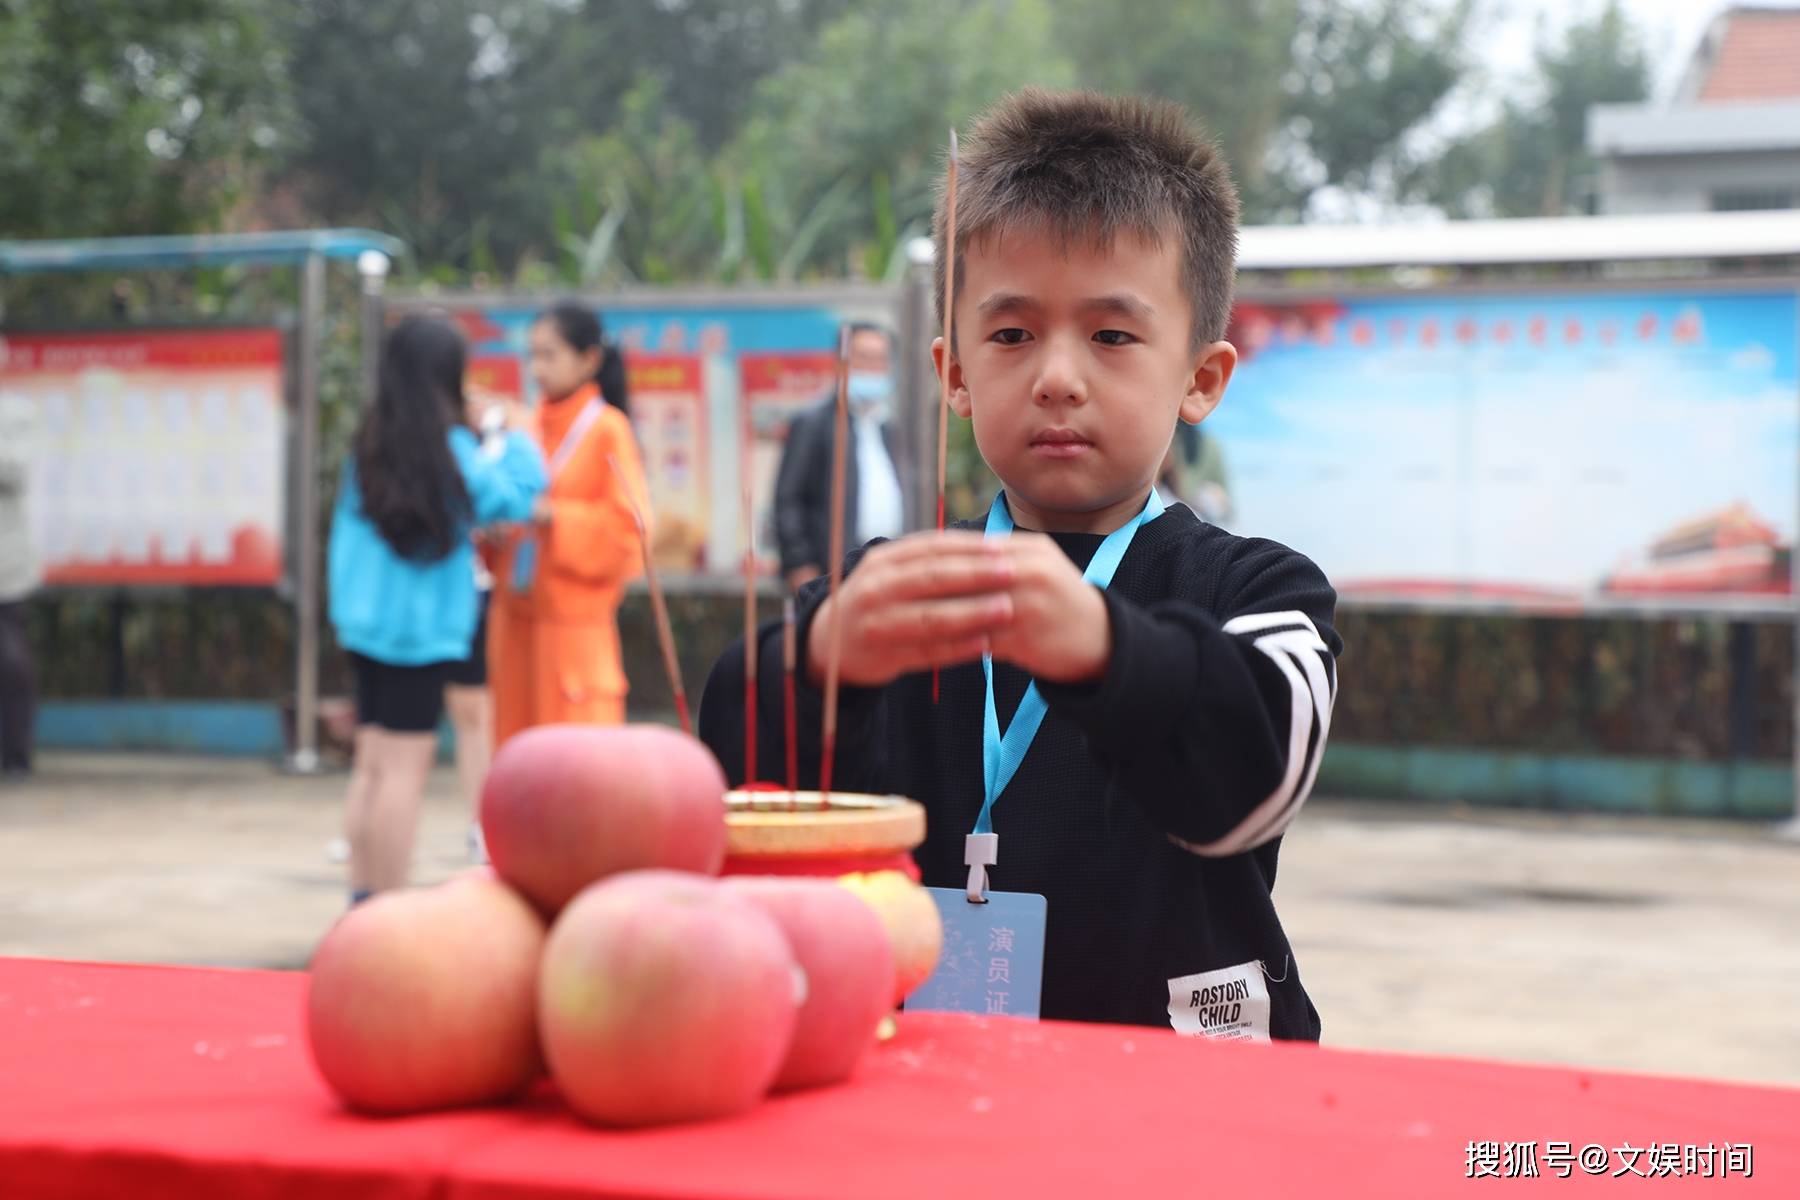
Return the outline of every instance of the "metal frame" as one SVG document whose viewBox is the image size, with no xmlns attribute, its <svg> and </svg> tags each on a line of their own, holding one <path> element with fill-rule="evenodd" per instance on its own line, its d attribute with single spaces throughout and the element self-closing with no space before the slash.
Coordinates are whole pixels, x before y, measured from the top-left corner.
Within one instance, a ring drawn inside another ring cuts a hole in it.
<svg viewBox="0 0 1800 1200">
<path fill-rule="evenodd" d="M 1236 299 L 1258 302 L 1289 303 L 1310 298 L 1338 298 L 1350 294 L 1359 299 L 1413 300 L 1443 296 L 1480 299 L 1534 291 L 1575 294 L 1662 289 L 1710 292 L 1800 292 L 1800 273 L 1791 270 L 1774 273 L 1692 276 L 1661 274 L 1638 276 L 1533 280 L 1516 278 L 1459 280 L 1416 287 L 1402 286 L 1391 282 L 1361 285 L 1352 281 L 1338 284 L 1307 284 L 1274 288 L 1258 278 L 1236 290 Z"/>
<path fill-rule="evenodd" d="M 1248 227 L 1240 231 L 1238 266 L 1239 272 L 1424 267 L 1459 267 L 1760 258 L 1800 255 L 1800 217 L 1791 211 L 1534 218 L 1354 226 L 1308 225 Z"/>
<path fill-rule="evenodd" d="M 393 236 L 369 230 L 349 228 L 258 233 L 185 235 L 51 240 L 0 240 L 0 274 L 77 273 L 106 270 L 177 269 L 202 265 L 292 265 L 315 253 L 327 258 L 348 258 L 372 250 L 394 259 L 407 254 L 406 244 Z"/>
<path fill-rule="evenodd" d="M 295 744 L 292 767 L 306 773 L 319 767 L 315 733 L 318 700 L 320 583 L 320 532 L 318 525 L 319 364 L 325 288 L 324 258 L 311 252 L 302 266 L 299 364 L 300 380 L 296 435 L 297 509 L 296 571 L 296 657 Z"/>
<path fill-rule="evenodd" d="M 864 284 L 826 283 L 758 284 L 618 288 L 602 289 L 572 285 L 566 288 L 525 291 L 461 291 L 441 294 L 419 291 L 393 295 L 390 302 L 397 308 L 409 310 L 441 309 L 450 311 L 499 307 L 541 309 L 571 299 L 592 303 L 603 311 L 608 307 L 713 308 L 749 308 L 811 303 L 822 307 L 849 306 L 890 298 L 900 285 L 874 282 Z"/>
<path fill-rule="evenodd" d="M 296 430 L 289 488 L 297 495 L 289 519 L 295 526 L 290 574 L 296 615 L 295 662 L 295 747 L 287 765 L 299 773 L 319 770 L 317 736 L 320 594 L 318 498 L 319 377 L 327 260 L 354 257 L 364 276 L 365 305 L 379 304 L 380 285 L 391 259 L 407 254 L 406 244 L 388 235 L 365 230 L 341 229 L 267 233 L 38 241 L 0 241 L 0 280 L 9 274 L 176 269 L 215 264 L 296 265 L 300 268 L 298 393 L 295 398 Z M 365 336 L 362 348 L 364 386 L 372 379 L 378 346 Z"/>
</svg>

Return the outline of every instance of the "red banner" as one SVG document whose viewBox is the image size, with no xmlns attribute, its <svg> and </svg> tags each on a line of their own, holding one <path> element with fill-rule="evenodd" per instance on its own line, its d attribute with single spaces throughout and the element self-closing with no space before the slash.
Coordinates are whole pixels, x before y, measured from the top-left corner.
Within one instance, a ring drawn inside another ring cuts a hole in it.
<svg viewBox="0 0 1800 1200">
<path fill-rule="evenodd" d="M 830 351 L 797 351 L 789 352 L 748 353 L 740 356 L 741 388 L 741 471 L 749 475 L 756 510 L 752 518 L 758 531 L 757 556 L 760 569 L 774 570 L 778 556 L 773 540 L 773 513 L 775 484 L 789 424 L 796 415 L 831 394 L 837 378 L 837 355 Z"/>
<path fill-rule="evenodd" d="M 626 352 L 627 379 L 632 421 L 640 446 L 655 518 L 654 552 L 659 568 L 674 572 L 704 571 L 710 518 L 707 411 L 703 364 L 698 356 Z"/>
<path fill-rule="evenodd" d="M 283 350 L 280 331 L 269 329 L 209 331 L 168 331 L 10 335 L 0 338 L 0 370 L 10 377 L 16 374 L 52 374 L 98 368 L 128 371 L 151 367 L 218 369 L 241 367 L 281 367 Z"/>
<path fill-rule="evenodd" d="M 470 359 L 465 369 L 465 390 L 470 401 L 479 405 L 497 403 L 523 403 L 524 391 L 521 364 L 517 356 L 508 355 L 479 355 Z"/>
</svg>

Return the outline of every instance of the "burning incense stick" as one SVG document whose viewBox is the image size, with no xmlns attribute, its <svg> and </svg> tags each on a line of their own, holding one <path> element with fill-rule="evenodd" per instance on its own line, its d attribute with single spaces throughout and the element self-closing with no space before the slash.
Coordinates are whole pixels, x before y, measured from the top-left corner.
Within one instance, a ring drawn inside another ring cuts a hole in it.
<svg viewBox="0 0 1800 1200">
<path fill-rule="evenodd" d="M 784 716 L 785 720 L 786 780 L 792 808 L 797 802 L 798 771 L 795 678 L 797 658 L 795 604 L 790 595 L 784 599 L 783 616 Z"/>
<path fill-rule="evenodd" d="M 828 600 L 835 601 L 841 585 L 844 548 L 844 523 L 848 421 L 847 381 L 848 377 L 849 326 L 840 327 L 830 502 L 830 555 Z M 841 662 L 843 620 L 834 603 L 827 655 L 820 788 L 823 801 L 829 806 L 836 737 L 839 673 Z"/>
<path fill-rule="evenodd" d="M 659 641 L 665 668 L 674 698 L 682 731 L 691 737 L 693 732 L 664 597 L 655 565 L 645 516 L 629 480 L 620 467 L 615 456 L 608 454 L 608 462 L 625 493 L 638 531 Z"/>
<path fill-rule="evenodd" d="M 747 472 L 742 475 L 742 511 L 744 550 L 743 562 L 745 686 L 745 726 L 744 781 L 746 785 L 757 782 L 757 668 L 756 575 L 751 482 Z"/>
<path fill-rule="evenodd" d="M 952 310 L 956 261 L 957 139 L 953 126 L 950 131 L 946 189 L 946 216 L 944 246 L 943 345 L 943 366 L 939 373 L 940 393 L 937 469 L 936 529 L 941 532 L 945 525 L 945 498 L 947 479 L 947 439 L 951 412 L 949 402 L 949 371 L 952 353 Z M 932 699 L 935 704 L 939 697 L 939 670 L 934 666 L 932 673 Z"/>
</svg>

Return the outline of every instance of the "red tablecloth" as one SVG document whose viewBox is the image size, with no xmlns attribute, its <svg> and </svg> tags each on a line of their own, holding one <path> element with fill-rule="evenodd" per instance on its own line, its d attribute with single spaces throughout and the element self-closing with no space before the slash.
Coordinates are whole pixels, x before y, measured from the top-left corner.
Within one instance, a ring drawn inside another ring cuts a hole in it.
<svg viewBox="0 0 1800 1200">
<path fill-rule="evenodd" d="M 579 1125 L 548 1096 L 514 1109 L 371 1121 L 342 1113 L 313 1073 L 302 1037 L 300 975 L 0 960 L 0 1195 L 8 1200 L 269 1197 L 395 1198 L 740 1197 L 960 1200 L 994 1197 L 1436 1197 L 1473 1188 L 1508 1197 L 1522 1192 L 1800 1196 L 1800 1091 L 1299 1047 L 1212 1045 L 1149 1030 L 914 1015 L 848 1086 L 776 1100 L 737 1120 L 632 1133 L 603 1132 Z M 1753 1177 L 1636 1179 L 1582 1174 L 1561 1178 L 1538 1157 L 1538 1179 L 1467 1179 L 1470 1143 L 1490 1140 L 1642 1148 L 1648 1143 L 1751 1143 Z"/>
</svg>

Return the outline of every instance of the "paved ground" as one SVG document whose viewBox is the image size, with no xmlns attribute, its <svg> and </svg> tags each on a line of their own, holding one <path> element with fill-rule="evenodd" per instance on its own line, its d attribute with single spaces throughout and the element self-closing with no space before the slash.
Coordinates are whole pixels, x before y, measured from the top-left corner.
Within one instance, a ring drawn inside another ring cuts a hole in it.
<svg viewBox="0 0 1800 1200">
<path fill-rule="evenodd" d="M 1800 844 L 1745 826 L 1496 815 L 1318 801 L 1304 815 L 1285 846 L 1277 898 L 1332 1045 L 1570 1063 L 1800 1085 Z M 132 756 L 50 756 L 36 780 L 0 790 L 0 954 L 298 968 L 343 904 L 342 868 L 328 862 L 324 848 L 337 831 L 344 776 L 285 778 L 259 763 Z M 422 826 L 416 873 L 421 882 L 443 878 L 466 863 L 465 820 L 447 771 L 435 778 Z"/>
</svg>

